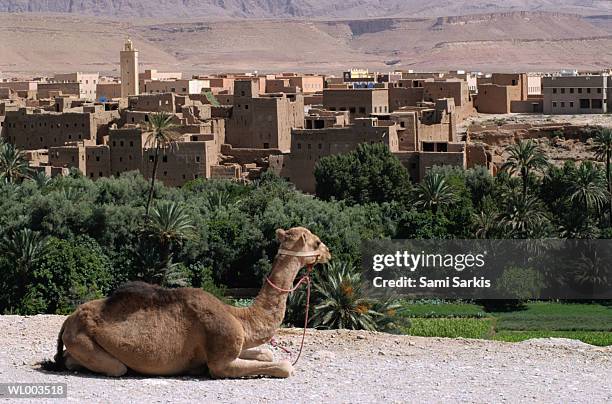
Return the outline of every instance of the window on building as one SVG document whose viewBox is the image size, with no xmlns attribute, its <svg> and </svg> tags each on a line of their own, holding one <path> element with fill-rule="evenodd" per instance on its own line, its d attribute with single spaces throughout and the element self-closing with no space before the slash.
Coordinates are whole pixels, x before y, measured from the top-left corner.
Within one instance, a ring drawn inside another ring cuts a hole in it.
<svg viewBox="0 0 612 404">
<path fill-rule="evenodd" d="M 99 177 L 102 177 L 103 175 L 103 173 L 101 172 L 99 172 Z"/>
<path fill-rule="evenodd" d="M 96 156 L 96 161 L 99 162 L 100 160 L 100 156 Z"/>
<path fill-rule="evenodd" d="M 355 107 L 351 107 L 350 106 L 349 111 L 351 114 L 355 114 L 356 113 L 356 109 Z"/>
<path fill-rule="evenodd" d="M 165 154 L 162 158 L 162 162 L 167 163 L 168 161 L 168 156 L 166 155 Z"/>
<path fill-rule="evenodd" d="M 164 171 L 163 175 L 166 176 L 167 176 L 167 173 L 169 172 L 165 171 Z"/>
<path fill-rule="evenodd" d="M 587 94 L 590 94 L 591 92 L 591 88 L 587 88 L 586 90 Z"/>
<path fill-rule="evenodd" d="M 422 142 L 423 151 L 428 152 L 433 152 L 434 150 L 434 143 Z"/>
<path fill-rule="evenodd" d="M 577 90 L 578 94 L 582 94 L 582 88 L 578 88 Z"/>
<path fill-rule="evenodd" d="M 149 161 L 152 162 L 154 162 L 154 156 L 152 155 L 149 156 Z"/>
<path fill-rule="evenodd" d="M 561 88 L 561 94 L 565 94 L 565 88 Z"/>
<path fill-rule="evenodd" d="M 597 93 L 600 94 L 602 93 L 602 88 L 597 88 Z"/>
<path fill-rule="evenodd" d="M 591 108 L 596 109 L 601 109 L 603 108 L 603 104 L 601 99 L 592 99 L 591 102 Z"/>
<path fill-rule="evenodd" d="M 557 88 L 553 88 L 552 90 L 553 94 L 556 94 L 557 92 Z"/>
<path fill-rule="evenodd" d="M 133 147 L 134 146 L 134 142 L 132 141 L 130 141 L 130 147 Z"/>
<path fill-rule="evenodd" d="M 557 102 L 555 101 L 552 102 L 552 107 L 555 108 L 557 107 Z"/>
<path fill-rule="evenodd" d="M 318 149 L 322 149 L 322 145 L 320 142 L 318 145 Z"/>
<path fill-rule="evenodd" d="M 560 107 L 563 108 L 565 107 L 565 102 L 560 102 Z"/>
<path fill-rule="evenodd" d="M 570 88 L 569 91 L 570 89 L 570 94 L 573 94 L 574 92 L 574 88 Z"/>
<path fill-rule="evenodd" d="M 301 143 L 297 143 L 297 149 L 301 149 Z"/>
<path fill-rule="evenodd" d="M 359 107 L 359 113 L 361 114 L 365 114 L 366 112 L 366 108 L 364 107 Z"/>
<path fill-rule="evenodd" d="M 569 102 L 570 109 L 571 108 L 575 107 L 574 106 L 574 102 Z"/>
<path fill-rule="evenodd" d="M 580 109 L 589 109 L 590 107 L 590 100 L 588 99 L 580 99 Z"/>
</svg>

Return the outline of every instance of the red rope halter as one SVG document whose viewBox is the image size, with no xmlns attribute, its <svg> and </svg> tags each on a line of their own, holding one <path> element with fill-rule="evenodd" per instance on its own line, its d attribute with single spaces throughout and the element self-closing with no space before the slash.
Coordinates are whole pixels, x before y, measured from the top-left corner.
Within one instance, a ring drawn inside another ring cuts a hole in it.
<svg viewBox="0 0 612 404">
<path fill-rule="evenodd" d="M 311 280 L 310 276 L 314 264 L 307 264 L 307 274 L 302 277 L 293 288 L 289 289 L 283 289 L 274 284 L 267 276 L 266 280 L 269 285 L 278 291 L 285 293 L 291 293 L 298 289 L 302 283 L 306 282 L 307 288 L 307 292 L 305 308 L 305 318 L 301 342 L 298 354 L 295 360 L 292 364 L 294 367 L 300 358 L 303 348 L 309 316 L 309 311 L 311 288 Z M 277 346 L 275 341 L 273 336 L 270 341 L 270 343 L 273 347 Z M 287 353 L 290 354 L 292 353 L 284 347 L 278 346 L 280 348 Z"/>
</svg>

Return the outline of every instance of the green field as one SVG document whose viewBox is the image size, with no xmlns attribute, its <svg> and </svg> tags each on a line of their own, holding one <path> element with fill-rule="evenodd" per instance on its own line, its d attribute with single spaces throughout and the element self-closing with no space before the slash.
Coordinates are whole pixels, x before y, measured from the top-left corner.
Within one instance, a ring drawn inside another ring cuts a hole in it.
<svg viewBox="0 0 612 404">
<path fill-rule="evenodd" d="M 473 303 L 459 302 L 429 301 L 421 302 L 406 301 L 404 307 L 403 314 L 411 319 L 412 326 L 405 330 L 406 334 L 420 336 L 479 338 L 516 342 L 532 338 L 542 338 L 551 337 L 576 339 L 593 345 L 604 346 L 612 345 L 612 305 L 594 304 L 539 302 L 527 303 L 524 309 L 510 312 L 485 312 L 481 306 Z"/>
</svg>

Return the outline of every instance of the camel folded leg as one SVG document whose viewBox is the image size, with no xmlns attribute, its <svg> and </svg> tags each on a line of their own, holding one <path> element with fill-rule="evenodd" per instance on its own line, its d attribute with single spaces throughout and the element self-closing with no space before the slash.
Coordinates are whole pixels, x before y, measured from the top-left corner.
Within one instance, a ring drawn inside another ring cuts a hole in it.
<svg viewBox="0 0 612 404">
<path fill-rule="evenodd" d="M 209 368 L 212 376 L 219 378 L 235 378 L 253 376 L 267 376 L 281 378 L 287 378 L 293 374 L 293 367 L 290 362 L 285 360 L 278 362 L 263 362 L 250 360 L 246 360 L 238 358 L 228 363 L 216 364 L 209 363 Z"/>
<path fill-rule="evenodd" d="M 270 350 L 263 348 L 251 348 L 242 350 L 239 356 L 240 359 L 251 360 L 266 362 L 273 362 L 273 354 Z"/>
<path fill-rule="evenodd" d="M 109 354 L 92 339 L 84 333 L 72 334 L 66 331 L 63 336 L 63 341 L 66 347 L 69 357 L 71 357 L 71 364 L 75 365 L 77 363 L 94 372 L 104 374 L 108 376 L 117 377 L 124 375 L 127 371 L 127 367 L 121 362 Z"/>
</svg>

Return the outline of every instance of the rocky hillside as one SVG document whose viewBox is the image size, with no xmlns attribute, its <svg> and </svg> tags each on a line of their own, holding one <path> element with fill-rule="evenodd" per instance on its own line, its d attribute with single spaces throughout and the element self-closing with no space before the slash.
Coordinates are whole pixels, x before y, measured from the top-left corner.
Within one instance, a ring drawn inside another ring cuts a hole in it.
<svg viewBox="0 0 612 404">
<path fill-rule="evenodd" d="M 437 16 L 524 10 L 531 11 L 551 11 L 572 12 L 584 14 L 605 14 L 612 11 L 612 6 L 609 1 L 599 0 L 508 0 L 501 1 L 465 0 L 431 0 L 425 3 L 420 0 L 346 0 L 335 2 L 319 0 L 121 0 L 0 0 L 0 12 L 66 13 L 103 16 L 168 18 L 183 17 L 210 18 L 292 18 L 298 17 L 327 18 L 358 18 L 392 16 Z"/>
<path fill-rule="evenodd" d="M 437 18 L 423 18 L 315 19 L 311 20 L 267 19 L 246 19 L 234 24 L 225 20 L 161 19 L 124 20 L 111 17 L 85 16 L 70 14 L 0 13 L 0 71 L 7 75 L 23 72 L 39 74 L 77 70 L 116 73 L 118 53 L 126 36 L 130 36 L 141 51 L 141 61 L 145 67 L 189 73 L 202 73 L 218 71 L 283 71 L 294 70 L 336 73 L 351 67 L 360 66 L 381 71 L 397 68 L 423 70 L 465 69 L 487 71 L 541 71 L 567 68 L 590 69 L 606 68 L 612 65 L 612 19 L 600 16 L 585 17 L 574 13 L 540 12 L 507 12 Z M 385 65 L 389 61 L 399 61 L 392 67 Z"/>
</svg>

